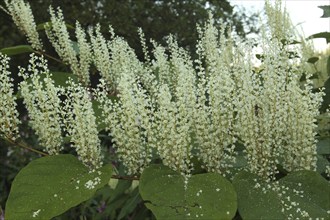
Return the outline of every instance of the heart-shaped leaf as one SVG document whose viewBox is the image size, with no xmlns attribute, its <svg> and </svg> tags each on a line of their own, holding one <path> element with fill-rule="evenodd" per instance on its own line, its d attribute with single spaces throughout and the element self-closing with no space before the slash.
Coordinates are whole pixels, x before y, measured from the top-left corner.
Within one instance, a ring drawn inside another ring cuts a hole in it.
<svg viewBox="0 0 330 220">
<path fill-rule="evenodd" d="M 180 220 L 187 219 L 232 219 L 235 215 L 237 207 L 236 193 L 231 183 L 222 176 L 218 174 L 212 173 L 196 174 L 187 179 L 178 173 L 162 165 L 152 165 L 144 170 L 141 176 L 139 185 L 140 193 L 147 207 L 151 210 L 158 220 L 165 219 L 176 219 Z"/>
<path fill-rule="evenodd" d="M 111 165 L 105 166 L 94 172 L 92 172 L 75 157 L 71 155 L 58 155 L 54 156 L 48 156 L 34 160 L 21 170 L 17 175 L 13 182 L 11 190 L 6 205 L 5 219 L 10 220 L 25 219 L 23 220 L 38 219 L 42 220 L 49 219 L 61 214 L 67 210 L 91 198 L 97 190 L 107 184 L 112 174 L 112 169 Z"/>
<path fill-rule="evenodd" d="M 295 219 L 310 218 L 314 219 L 319 218 L 330 219 L 330 183 L 317 173 L 312 171 L 301 171 L 293 172 L 276 182 L 266 182 L 261 179 L 257 175 L 242 171 L 234 177 L 233 183 L 236 189 L 238 197 L 238 211 L 243 219 L 251 219 L 255 220 L 260 219 Z"/>
</svg>

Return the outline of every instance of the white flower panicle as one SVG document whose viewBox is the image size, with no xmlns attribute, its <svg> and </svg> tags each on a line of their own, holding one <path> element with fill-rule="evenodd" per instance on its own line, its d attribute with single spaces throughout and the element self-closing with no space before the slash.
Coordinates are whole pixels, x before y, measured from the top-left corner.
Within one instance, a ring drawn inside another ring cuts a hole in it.
<svg viewBox="0 0 330 220">
<path fill-rule="evenodd" d="M 271 36 L 276 38 L 279 40 L 291 40 L 291 39 L 296 33 L 295 34 L 295 29 L 292 23 L 288 13 L 285 7 L 283 9 L 282 0 L 275 0 L 275 4 L 273 5 L 271 4 L 269 0 L 268 0 L 266 1 L 265 2 L 265 9 L 267 21 L 267 26 L 270 30 Z"/>
<path fill-rule="evenodd" d="M 168 61 L 169 58 L 167 54 L 165 53 L 166 49 L 162 46 L 159 45 L 155 42 L 153 42 L 154 50 L 153 49 L 154 60 L 152 60 L 152 67 L 155 73 L 157 81 L 162 84 L 168 84 L 170 85 L 172 81 L 170 71 L 170 64 Z"/>
<path fill-rule="evenodd" d="M 79 73 L 74 73 L 80 77 L 80 81 L 85 85 L 89 85 L 90 83 L 90 73 L 89 75 L 90 66 L 92 62 L 92 51 L 91 46 L 89 42 L 87 42 L 86 35 L 85 31 L 82 28 L 79 22 L 77 20 L 76 25 L 76 29 L 75 33 L 76 33 L 77 42 L 79 53 Z"/>
<path fill-rule="evenodd" d="M 89 29 L 89 34 L 91 39 L 93 55 L 93 60 L 96 67 L 105 81 L 112 92 L 116 92 L 121 77 L 125 74 L 130 74 L 134 75 L 139 76 L 141 81 L 147 86 L 151 80 L 147 77 L 151 74 L 145 74 L 146 70 L 142 64 L 138 59 L 134 51 L 123 38 L 114 35 L 111 28 L 110 31 L 112 37 L 110 40 L 106 40 L 100 32 L 100 27 L 98 24 L 94 30 Z"/>
<path fill-rule="evenodd" d="M 106 81 L 109 86 L 112 86 L 112 90 L 115 86 L 115 80 L 116 76 L 111 73 L 111 62 L 110 64 L 111 57 L 109 49 L 107 43 L 107 41 L 101 33 L 100 27 L 99 23 L 95 28 L 93 31 L 93 29 L 89 29 L 89 34 L 91 41 L 91 46 L 93 54 L 93 62 L 95 66 L 100 73 L 100 74 Z"/>
<path fill-rule="evenodd" d="M 31 53 L 28 69 L 27 72 L 24 68 L 20 68 L 20 75 L 25 79 L 20 84 L 20 91 L 22 96 L 30 118 L 30 124 L 38 136 L 39 141 L 49 154 L 58 154 L 63 148 L 63 142 L 61 126 L 62 122 L 61 117 L 61 103 L 59 96 L 62 89 L 55 87 L 54 82 L 51 78 L 46 60 L 42 57 L 38 57 Z"/>
<path fill-rule="evenodd" d="M 238 39 L 226 38 L 224 32 L 225 28 L 223 25 L 219 36 L 211 17 L 204 29 L 200 27 L 200 39 L 197 46 L 199 58 L 195 61 L 197 65 L 196 70 L 186 52 L 170 37 L 168 41 L 170 55 L 165 54 L 165 48 L 154 43 L 153 60 L 148 61 L 150 66 L 145 69 L 128 54 L 125 59 L 124 47 L 121 39 L 112 41 L 112 68 L 116 67 L 121 76 L 118 81 L 119 102 L 109 102 L 104 108 L 108 128 L 113 138 L 120 158 L 131 173 L 139 172 L 148 164 L 150 149 L 154 148 L 164 164 L 184 174 L 190 174 L 192 167 L 191 161 L 193 149 L 209 172 L 217 172 L 225 175 L 236 160 L 235 143 L 239 140 L 244 144 L 249 170 L 268 180 L 272 179 L 278 171 L 276 166 L 281 163 L 288 171 L 304 169 L 311 170 L 315 169 L 315 118 L 318 114 L 318 108 L 322 100 L 322 92 L 312 94 L 309 79 L 303 88 L 299 82 L 302 70 L 290 57 L 290 52 L 285 49 L 280 39 L 274 38 L 270 43 L 264 35 L 261 44 L 266 53 L 260 70 L 255 69 L 251 60 L 246 58 L 252 57 L 253 48 L 250 43 L 244 43 Z M 141 88 L 145 85 L 139 74 L 142 70 L 146 78 L 151 80 L 152 94 Z M 154 75 L 154 79 L 150 74 L 150 69 Z M 148 156 L 143 161 L 143 154 Z M 126 63 L 128 58 L 132 63 Z M 235 39 L 236 45 L 232 44 Z"/>
<path fill-rule="evenodd" d="M 78 155 L 80 160 L 86 165 L 93 169 L 101 167 L 102 163 L 100 141 L 98 137 L 98 133 L 95 114 L 94 112 L 90 95 L 91 95 L 85 88 L 69 79 L 68 86 L 65 92 L 66 98 L 63 109 L 65 129 L 70 140 Z"/>
<path fill-rule="evenodd" d="M 69 64 L 73 74 L 77 75 L 79 79 L 84 85 L 88 85 L 90 83 L 89 68 L 91 61 L 92 63 L 91 53 L 91 49 L 89 44 L 86 39 L 86 35 L 80 24 L 77 21 L 76 26 L 76 30 L 77 46 L 79 51 L 75 51 L 74 46 L 74 41 L 70 40 L 70 36 L 63 16 L 62 10 L 58 7 L 56 11 L 50 6 L 49 11 L 51 18 L 51 23 L 46 24 L 46 28 L 45 30 L 48 38 L 51 43 L 60 57 L 65 63 Z M 79 56 L 79 62 L 78 59 L 78 54 Z"/>
<path fill-rule="evenodd" d="M 16 108 L 17 104 L 16 103 L 16 97 L 14 94 L 13 84 L 13 80 L 10 76 L 9 67 L 9 57 L 0 53 L 0 101 L 1 99 L 0 106 L 0 137 L 8 138 L 14 140 L 19 137 L 18 130 L 18 126 L 20 122 L 18 118 L 19 114 Z"/>
<path fill-rule="evenodd" d="M 289 171 L 299 170 L 303 169 L 308 170 L 314 170 L 316 165 L 316 147 L 315 143 L 316 117 L 319 113 L 318 109 L 322 101 L 323 92 L 312 93 L 312 87 L 309 79 L 305 87 L 301 88 L 299 80 L 303 70 L 293 64 L 286 51 L 282 48 L 280 40 L 274 39 L 271 41 L 262 40 L 263 50 L 268 52 L 264 54 L 263 63 L 259 71 L 253 71 L 251 64 L 246 64 L 243 70 L 237 72 L 238 86 L 239 91 L 238 96 L 240 101 L 237 106 L 238 120 L 238 134 L 245 144 L 249 165 L 249 170 L 265 178 L 274 178 L 277 171 L 276 165 L 280 163 Z M 245 63 L 243 55 L 241 56 L 241 63 Z M 240 50 L 242 54 L 245 49 L 242 47 Z M 247 50 L 252 51 L 249 47 Z"/>
<path fill-rule="evenodd" d="M 137 174 L 142 173 L 143 169 L 151 162 L 152 148 L 155 141 L 153 133 L 153 124 L 152 107 L 151 102 L 147 95 L 145 90 L 136 82 L 136 79 L 132 78 L 128 74 L 124 74 L 119 83 L 118 88 L 120 92 L 119 97 L 121 101 L 112 101 L 107 98 L 107 93 L 98 93 L 98 97 L 103 109 L 103 113 L 109 134 L 113 139 L 116 153 L 126 168 L 128 174 Z M 105 88 L 105 82 L 101 87 Z"/>
<path fill-rule="evenodd" d="M 159 108 L 157 112 L 155 112 L 156 128 L 156 136 L 157 142 L 156 146 L 157 152 L 162 160 L 163 164 L 183 174 L 189 174 L 192 168 L 191 160 L 192 156 L 191 152 L 193 143 L 191 138 L 192 134 L 191 129 L 192 118 L 188 118 L 189 114 L 187 114 L 189 110 L 185 108 L 184 103 L 180 102 L 171 101 L 173 97 L 172 97 L 169 89 L 167 85 L 162 85 L 159 90 L 159 96 L 157 102 L 158 108 Z"/>
<path fill-rule="evenodd" d="M 5 3 L 8 10 L 14 22 L 17 26 L 26 36 L 28 41 L 31 45 L 33 49 L 38 50 L 42 50 L 42 43 L 40 40 L 39 36 L 31 9 L 29 3 L 25 2 L 22 0 L 5 0 Z"/>
<path fill-rule="evenodd" d="M 62 10 L 58 7 L 56 11 L 50 6 L 49 8 L 49 12 L 51 16 L 51 20 L 50 18 L 51 23 L 46 24 L 46 26 L 45 30 L 48 38 L 50 42 L 51 42 L 57 53 L 63 61 L 71 65 L 71 68 L 73 72 L 77 72 L 78 70 L 78 62 L 77 60 L 76 53 L 73 48 L 72 42 L 69 35 L 63 15 Z"/>
<path fill-rule="evenodd" d="M 110 62 L 111 66 L 111 74 L 113 79 L 112 79 L 114 87 L 115 89 L 118 85 L 120 80 L 123 75 L 132 75 L 131 78 L 135 77 L 139 77 L 139 80 L 142 81 L 143 79 L 143 73 L 145 74 L 144 70 L 143 65 L 138 59 L 134 51 L 123 38 L 117 37 L 115 37 L 112 41 L 108 41 L 108 48 L 110 48 L 111 58 Z"/>
<path fill-rule="evenodd" d="M 236 140 L 234 128 L 235 124 L 234 116 L 235 106 L 235 91 L 236 89 L 231 72 L 231 68 L 227 62 L 229 55 L 228 50 L 232 49 L 225 40 L 224 32 L 224 26 L 219 37 L 217 30 L 214 26 L 212 16 L 209 21 L 204 30 L 200 29 L 199 54 L 200 60 L 194 61 L 197 63 L 205 62 L 205 72 L 203 69 L 198 73 L 199 79 L 197 91 L 198 91 L 198 100 L 196 104 L 195 123 L 195 130 L 196 141 L 198 145 L 198 157 L 202 160 L 205 165 L 206 169 L 212 172 L 218 172 L 223 174 L 235 161 L 234 152 L 234 144 Z M 221 43 L 217 42 L 220 36 Z"/>
<path fill-rule="evenodd" d="M 158 95 L 156 101 L 157 111 L 155 111 L 155 136 L 157 141 L 156 146 L 157 151 L 164 164 L 183 174 L 189 174 L 192 168 L 191 158 L 192 158 L 193 141 L 192 137 L 193 133 L 194 106 L 196 101 L 195 86 L 195 74 L 192 63 L 187 54 L 183 49 L 178 47 L 177 43 L 170 37 L 168 42 L 171 55 L 169 62 L 172 64 L 169 72 L 170 78 L 164 82 L 160 82 L 159 85 Z M 159 67 L 162 68 L 166 68 L 168 64 L 164 63 L 166 67 Z M 163 57 L 166 55 L 160 55 Z"/>
</svg>

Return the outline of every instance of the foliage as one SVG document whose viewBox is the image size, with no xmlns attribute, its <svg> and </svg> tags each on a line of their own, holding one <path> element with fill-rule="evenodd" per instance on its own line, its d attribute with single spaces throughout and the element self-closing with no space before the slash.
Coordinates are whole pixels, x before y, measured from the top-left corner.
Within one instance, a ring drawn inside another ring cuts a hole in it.
<svg viewBox="0 0 330 220">
<path fill-rule="evenodd" d="M 320 58 L 310 54 L 307 42 L 296 34 L 287 14 L 282 11 L 280 0 L 273 6 L 267 1 L 265 7 L 268 23 L 263 25 L 259 45 L 264 53 L 255 55 L 253 42 L 243 40 L 217 19 L 216 13 L 201 25 L 197 26 L 197 46 L 193 53 L 180 45 L 173 35 L 166 38 L 166 47 L 154 40 L 146 41 L 143 31 L 139 31 L 144 59 L 139 59 L 133 48 L 110 27 L 109 34 L 103 34 L 99 24 L 86 30 L 77 21 L 74 26 L 68 25 L 60 8 L 49 7 L 50 22 L 36 24 L 30 6 L 22 0 L 5 1 L 6 9 L 25 36 L 30 45 L 22 45 L 1 49 L 0 82 L 0 137 L 5 146 L 17 153 L 17 147 L 39 154 L 41 158 L 34 159 L 18 173 L 13 182 L 5 209 L 5 219 L 61 219 L 72 218 L 115 219 L 131 218 L 138 219 L 234 219 L 261 219 L 266 218 L 293 219 L 302 217 L 319 218 L 330 218 L 329 183 L 325 178 L 330 175 L 329 156 L 329 140 L 316 125 L 317 118 L 329 116 L 327 112 L 321 115 L 319 110 L 327 107 L 329 78 L 325 83 L 325 90 L 314 87 L 315 70 Z M 186 4 L 198 13 L 197 7 L 206 6 L 204 1 L 167 2 L 157 1 L 152 8 L 153 13 L 161 6 L 177 15 L 187 12 L 171 9 L 176 4 Z M 18 81 L 13 80 L 9 66 L 9 56 L 25 55 L 30 52 L 27 68 L 19 67 Z M 217 5 L 230 6 L 225 2 L 214 1 L 210 6 L 211 10 Z M 102 10 L 107 4 L 96 6 L 100 16 L 105 16 Z M 256 56 L 262 64 L 256 69 L 252 60 Z M 49 42 L 53 47 L 57 55 L 50 55 L 48 47 Z M 96 82 L 90 79 L 93 73 L 99 75 Z M 178 34 L 182 45 L 187 38 Z M 150 14 L 155 23 L 158 17 L 154 14 Z M 327 37 L 321 33 L 310 37 Z M 49 67 L 48 62 L 59 63 Z M 47 43 L 42 41 L 43 37 L 47 37 Z M 10 155 L 6 163 L 11 163 Z"/>
<path fill-rule="evenodd" d="M 107 28 L 110 24 L 119 36 L 123 36 L 128 41 L 130 46 L 136 50 L 139 58 L 143 57 L 142 51 L 139 50 L 140 46 L 139 38 L 136 31 L 138 27 L 142 28 L 148 37 L 153 39 L 158 42 L 165 43 L 165 37 L 170 33 L 176 36 L 181 45 L 194 52 L 194 45 L 198 37 L 196 29 L 196 23 L 201 24 L 208 20 L 208 11 L 211 10 L 217 20 L 222 19 L 232 24 L 239 34 L 243 36 L 249 33 L 257 33 L 256 24 L 257 19 L 256 15 L 248 16 L 243 10 L 238 13 L 234 12 L 233 7 L 227 0 L 223 1 L 196 0 L 182 1 L 167 1 L 163 0 L 153 1 L 144 0 L 119 2 L 114 0 L 104 0 L 96 2 L 92 0 L 88 0 L 67 2 L 59 1 L 43 0 L 41 1 L 28 1 L 31 6 L 32 10 L 38 10 L 37 23 L 40 24 L 49 21 L 48 7 L 52 4 L 54 8 L 60 7 L 66 16 L 66 22 L 73 26 L 77 20 L 82 24 L 84 28 L 95 25 L 99 23 L 103 29 L 101 33 L 108 37 L 109 35 Z M 10 25 L 10 20 L 6 14 L 2 12 L 0 20 L 0 36 L 8 36 L 6 37 L 0 37 L 0 46 L 14 45 L 22 41 L 21 35 L 14 31 L 14 27 Z M 208 6 L 209 10 L 204 6 Z"/>
<path fill-rule="evenodd" d="M 327 209 L 330 201 L 328 196 L 330 192 L 329 183 L 317 173 L 308 171 L 299 171 L 291 173 L 274 183 L 268 183 L 260 180 L 258 176 L 243 171 L 235 176 L 233 183 L 237 191 L 239 204 L 238 210 L 243 219 L 298 219 L 307 217 L 312 218 L 327 218 L 328 216 Z"/>
<path fill-rule="evenodd" d="M 153 212 L 157 219 L 193 219 L 197 218 L 208 219 L 232 219 L 235 215 L 237 207 L 236 193 L 231 183 L 219 174 L 211 173 L 197 174 L 188 179 L 168 168 L 161 165 L 152 165 L 144 170 L 140 179 L 139 189 L 142 197 L 146 201 L 146 206 Z"/>
<path fill-rule="evenodd" d="M 66 210 L 79 204 L 90 197 L 95 194 L 96 190 L 104 186 L 108 181 L 111 175 L 111 166 L 106 166 L 92 173 L 72 155 L 57 155 L 55 156 L 49 156 L 42 158 L 33 161 L 19 172 L 14 181 L 11 188 L 12 192 L 7 200 L 6 209 L 6 219 L 49 219 L 62 213 Z"/>
</svg>

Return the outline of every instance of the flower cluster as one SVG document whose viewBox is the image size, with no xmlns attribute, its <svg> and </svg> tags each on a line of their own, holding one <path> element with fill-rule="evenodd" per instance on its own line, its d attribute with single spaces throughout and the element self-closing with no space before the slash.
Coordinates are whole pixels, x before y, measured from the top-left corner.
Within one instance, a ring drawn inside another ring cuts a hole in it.
<svg viewBox="0 0 330 220">
<path fill-rule="evenodd" d="M 145 90 L 135 83 L 133 78 L 128 77 L 125 74 L 121 79 L 118 87 L 121 92 L 119 95 L 121 101 L 112 101 L 108 99 L 104 99 L 104 93 L 102 94 L 98 93 L 99 99 L 102 105 L 106 123 L 109 134 L 113 139 L 118 157 L 123 163 L 127 169 L 127 174 L 132 174 L 141 173 L 144 168 L 151 162 L 153 137 L 152 132 L 152 120 L 151 111 L 152 107 L 150 101 L 146 95 Z"/>
<path fill-rule="evenodd" d="M 263 27 L 259 44 L 263 54 L 259 54 L 261 65 L 257 69 L 252 61 L 254 47 L 251 42 L 244 42 L 232 33 L 225 33 L 226 28 L 223 24 L 219 33 L 211 16 L 207 25 L 198 28 L 200 38 L 197 43 L 197 59 L 193 61 L 185 49 L 180 48 L 172 36 L 168 37 L 167 47 L 163 47 L 152 41 L 153 51 L 149 57 L 143 33 L 139 30 L 146 62 L 140 61 L 124 39 L 114 35 L 110 28 L 111 40 L 106 40 L 101 33 L 99 26 L 88 31 L 90 42 L 86 40 L 86 35 L 79 23 L 76 24 L 77 52 L 71 40 L 60 9 L 54 10 L 50 7 L 51 23 L 46 28 L 46 34 L 63 61 L 69 64 L 73 73 L 78 76 L 81 84 L 70 79 L 66 89 L 56 88 L 44 60 L 31 56 L 29 70 L 33 75 L 29 75 L 21 68 L 21 73 L 25 81 L 20 84 L 21 92 L 31 118 L 31 124 L 38 135 L 40 141 L 51 154 L 58 153 L 62 146 L 61 125 L 84 163 L 93 168 L 101 166 L 101 150 L 93 104 L 98 101 L 103 111 L 104 122 L 114 144 L 118 157 L 126 167 L 129 174 L 139 174 L 154 158 L 161 159 L 164 164 L 188 177 L 193 168 L 192 157 L 200 160 L 207 171 L 220 173 L 226 175 L 228 171 L 235 163 L 238 153 L 237 144 L 243 145 L 244 150 L 239 152 L 246 157 L 248 164 L 246 169 L 267 180 L 274 179 L 280 165 L 288 171 L 305 169 L 314 171 L 316 164 L 315 124 L 323 92 L 312 92 L 312 82 L 308 73 L 304 83 L 300 82 L 305 66 L 301 65 L 292 51 L 302 54 L 308 53 L 284 42 L 291 40 L 295 34 L 287 14 L 282 12 L 280 1 L 276 1 L 275 8 L 267 0 L 266 9 L 269 29 Z M 4 86 L 5 95 L 1 94 L 14 110 L 16 102 L 12 96 L 12 89 L 8 75 L 6 58 L 2 58 L 2 69 L 4 73 L 0 81 Z M 92 61 L 102 77 L 99 89 L 93 94 L 86 88 L 89 84 L 89 66 Z M 6 121 L 1 123 L 2 129 L 9 133 L 15 131 L 17 113 L 12 112 L 8 115 L 2 112 Z M 58 96 L 61 90 L 64 100 L 61 104 Z M 108 97 L 115 94 L 114 100 Z M 6 123 L 13 124 L 10 128 Z"/>
<path fill-rule="evenodd" d="M 19 123 L 18 117 L 18 113 L 16 109 L 16 98 L 14 95 L 13 84 L 13 80 L 10 76 L 9 67 L 9 58 L 6 56 L 0 53 L 0 101 L 1 99 L 0 108 L 0 137 L 8 138 L 14 140 L 18 137 L 18 127 Z"/>
<path fill-rule="evenodd" d="M 27 37 L 28 41 L 34 49 L 38 50 L 42 50 L 42 44 L 39 38 L 39 37 L 33 15 L 31 10 L 30 5 L 22 0 L 5 0 L 5 3 L 10 14 L 14 22 L 18 27 Z"/>
<path fill-rule="evenodd" d="M 51 78 L 51 73 L 49 73 L 47 62 L 43 57 L 38 57 L 32 53 L 29 61 L 28 72 L 24 68 L 20 68 L 20 75 L 25 79 L 20 84 L 20 91 L 29 114 L 31 127 L 33 128 L 38 136 L 40 143 L 46 150 L 50 154 L 58 154 L 63 148 L 63 142 L 61 126 L 62 121 L 61 118 L 61 101 L 58 97 L 62 89 L 55 87 L 54 82 Z"/>
<path fill-rule="evenodd" d="M 133 74 L 138 75 L 143 78 L 144 69 L 142 63 L 138 59 L 134 51 L 123 38 L 114 35 L 110 28 L 112 38 L 110 40 L 106 40 L 100 32 L 100 27 L 98 24 L 94 30 L 90 29 L 89 33 L 91 40 L 91 45 L 93 53 L 93 61 L 96 67 L 105 81 L 108 85 L 112 91 L 116 91 L 121 77 L 125 74 Z"/>
<path fill-rule="evenodd" d="M 302 88 L 299 80 L 303 71 L 299 66 L 293 65 L 288 57 L 289 52 L 281 48 L 281 42 L 275 39 L 270 42 L 263 39 L 262 43 L 263 51 L 268 51 L 263 57 L 263 64 L 258 71 L 253 71 L 252 64 L 245 64 L 237 76 L 238 82 L 238 96 L 240 100 L 237 107 L 238 118 L 238 132 L 239 136 L 245 144 L 249 163 L 249 169 L 253 172 L 263 177 L 273 177 L 277 172 L 276 164 L 280 164 L 289 171 L 305 169 L 308 170 L 314 170 L 316 166 L 316 147 L 315 143 L 316 117 L 319 113 L 318 109 L 322 101 L 323 91 L 312 93 L 312 88 L 310 79 Z M 246 62 L 243 56 L 240 59 L 242 63 Z M 246 51 L 243 46 L 239 51 Z"/>
<path fill-rule="evenodd" d="M 232 57 L 231 52 L 231 39 L 226 40 L 224 33 L 226 27 L 222 26 L 220 35 L 214 26 L 212 16 L 204 29 L 200 28 L 200 40 L 198 46 L 198 51 L 199 59 L 194 61 L 200 65 L 203 61 L 206 68 L 200 67 L 198 72 L 199 80 L 197 91 L 198 91 L 198 99 L 196 109 L 195 126 L 196 140 L 198 144 L 198 156 L 204 163 L 208 171 L 221 173 L 225 175 L 226 168 L 230 167 L 235 162 L 234 151 L 236 141 L 234 113 L 236 108 L 236 89 L 232 74 L 232 67 L 227 60 Z M 219 43 L 217 39 L 221 40 Z"/>
<path fill-rule="evenodd" d="M 295 36 L 293 25 L 289 16 L 285 8 L 283 10 L 282 1 L 280 0 L 276 0 L 274 5 L 271 4 L 269 0 L 265 1 L 265 9 L 267 21 L 267 24 L 270 30 L 272 37 L 276 38 L 279 40 L 288 40 L 292 38 L 294 34 Z"/>
<path fill-rule="evenodd" d="M 192 159 L 193 140 L 193 122 L 195 114 L 194 108 L 196 103 L 195 84 L 195 74 L 192 62 L 189 58 L 188 54 L 183 49 L 178 47 L 177 43 L 170 37 L 168 41 L 170 53 L 170 58 L 163 68 L 162 63 L 158 63 L 157 66 L 163 69 L 170 67 L 168 74 L 168 78 L 160 82 L 158 86 L 158 94 L 156 101 L 157 111 L 155 111 L 155 121 L 156 132 L 155 137 L 157 138 L 156 149 L 164 164 L 182 173 L 190 173 L 192 166 L 191 157 Z M 164 53 L 159 57 L 165 57 Z"/>
<path fill-rule="evenodd" d="M 97 127 L 96 120 L 91 99 L 90 94 L 82 85 L 76 83 L 72 80 L 69 80 L 65 93 L 66 98 L 64 102 L 63 111 L 64 117 L 64 126 L 73 148 L 75 148 L 80 160 L 85 164 L 93 169 L 94 168 L 99 168 L 102 164 L 102 158 L 101 154 L 100 141 L 98 137 L 98 132 Z"/>
<path fill-rule="evenodd" d="M 63 15 L 62 11 L 59 7 L 56 12 L 51 6 L 49 10 L 51 17 L 51 23 L 46 24 L 46 33 L 49 40 L 52 44 L 58 54 L 64 62 L 69 64 L 73 74 L 77 75 L 79 79 L 84 85 L 88 85 L 90 83 L 89 68 L 90 64 L 92 60 L 91 53 L 91 49 L 89 44 L 86 39 L 86 35 L 80 24 L 77 21 L 76 26 L 77 50 L 80 51 L 75 51 L 75 42 L 71 40 L 67 28 Z M 78 60 L 77 55 L 79 55 L 79 62 Z"/>
</svg>

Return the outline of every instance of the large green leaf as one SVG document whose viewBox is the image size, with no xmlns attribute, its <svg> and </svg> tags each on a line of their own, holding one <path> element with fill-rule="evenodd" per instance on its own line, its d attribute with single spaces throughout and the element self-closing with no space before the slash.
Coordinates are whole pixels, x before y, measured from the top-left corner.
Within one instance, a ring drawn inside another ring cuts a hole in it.
<svg viewBox="0 0 330 220">
<path fill-rule="evenodd" d="M 318 173 L 310 171 L 301 171 L 293 172 L 289 174 L 275 183 L 268 183 L 257 177 L 259 176 L 243 171 L 234 177 L 233 183 L 236 189 L 238 197 L 238 211 L 243 219 L 251 219 L 255 220 L 260 219 L 300 219 L 305 217 L 329 219 L 330 215 L 329 211 L 330 209 L 330 184 L 321 176 Z"/>
<path fill-rule="evenodd" d="M 19 46 L 7 47 L 0 50 L 0 52 L 3 54 L 7 54 L 5 55 L 10 56 L 26 53 L 30 53 L 34 52 L 33 48 L 29 45 L 17 45 Z"/>
<path fill-rule="evenodd" d="M 319 218 L 330 219 L 330 183 L 324 179 L 321 175 L 315 172 L 311 171 L 299 171 L 291 173 L 284 178 L 279 181 L 280 185 L 290 189 L 288 190 L 286 196 L 290 196 L 291 204 L 294 202 L 299 203 L 299 206 L 293 207 L 289 213 L 293 215 L 293 219 L 301 218 L 298 208 L 307 212 L 310 218 L 314 219 Z"/>
<path fill-rule="evenodd" d="M 19 172 L 13 182 L 11 190 L 6 205 L 6 214 L 5 218 L 8 220 L 15 220 L 22 219 L 26 220 L 33 219 L 38 219 L 43 220 L 52 218 L 79 204 L 84 201 L 89 199 L 95 194 L 96 190 L 108 183 L 112 173 L 112 169 L 111 165 L 105 166 L 94 172 L 92 172 L 75 157 L 71 155 L 57 155 L 55 156 L 48 156 L 34 160 Z"/>
<path fill-rule="evenodd" d="M 140 193 L 147 207 L 151 210 L 158 220 L 165 219 L 177 220 L 192 219 L 232 219 L 235 215 L 237 207 L 236 193 L 231 183 L 219 174 L 212 173 L 198 174 L 191 176 L 188 180 L 185 189 L 185 178 L 178 173 L 162 165 L 152 165 L 144 170 L 141 176 L 139 185 Z"/>
<path fill-rule="evenodd" d="M 263 188 L 267 188 L 261 179 L 256 175 L 243 171 L 242 171 L 233 178 L 233 184 L 236 190 L 238 198 L 238 210 L 241 216 L 244 220 L 247 219 L 255 220 L 260 219 L 285 219 L 283 213 L 281 213 L 281 202 L 277 198 L 277 194 L 270 190 L 264 192 Z"/>
</svg>

